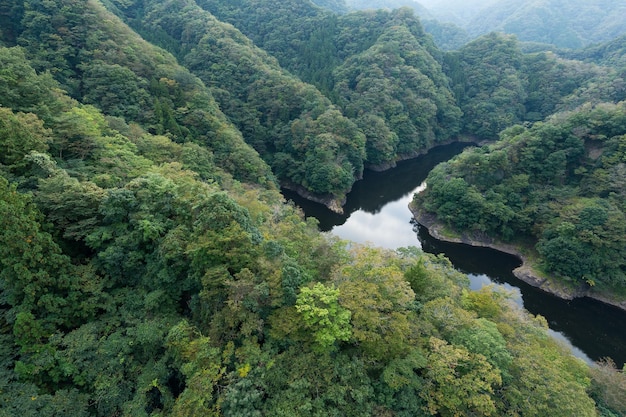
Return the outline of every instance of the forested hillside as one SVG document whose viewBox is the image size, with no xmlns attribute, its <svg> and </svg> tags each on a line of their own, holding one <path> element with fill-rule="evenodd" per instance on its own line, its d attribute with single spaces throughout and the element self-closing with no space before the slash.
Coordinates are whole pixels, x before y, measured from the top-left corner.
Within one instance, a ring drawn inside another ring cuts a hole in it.
<svg viewBox="0 0 626 417">
<path fill-rule="evenodd" d="M 464 26 L 473 37 L 493 31 L 503 31 L 510 34 L 514 34 L 522 41 L 529 41 L 555 45 L 559 47 L 570 48 L 579 48 L 586 45 L 610 40 L 626 32 L 626 0 L 527 0 L 523 1 L 515 0 L 501 0 L 485 8 Z"/>
<path fill-rule="evenodd" d="M 441 69 L 441 55 L 411 10 L 405 8 L 391 12 L 379 10 L 335 16 L 322 12 L 299 1 L 285 1 L 278 5 L 268 1 L 254 2 L 248 1 L 236 6 L 217 0 L 203 0 L 198 3 L 219 17 L 233 23 L 260 46 L 278 58 L 280 63 L 306 81 L 317 85 L 366 135 L 366 164 L 375 167 L 393 166 L 396 160 L 415 155 L 454 136 L 459 130 L 460 113 L 449 90 L 448 81 Z"/>
<path fill-rule="evenodd" d="M 426 416 L 430 415 L 619 416 L 626 413 L 626 378 L 609 360 L 590 368 L 549 336 L 545 320 L 522 311 L 506 294 L 489 287 L 475 293 L 446 259 L 409 248 L 392 251 L 350 244 L 318 231 L 315 220 L 307 220 L 278 193 L 279 180 L 339 199 L 367 164 L 380 164 L 451 138 L 462 128 L 460 113 L 443 70 L 448 61 L 433 45 L 409 11 L 318 16 L 335 23 L 338 49 L 330 55 L 333 83 L 314 87 L 288 72 L 269 52 L 192 1 L 160 1 L 35 0 L 1 5 L 0 70 L 0 416 L 69 416 Z M 552 128 L 562 119 L 574 126 L 561 153 L 554 138 L 554 182 L 572 188 L 567 177 L 573 171 L 582 195 L 565 188 L 562 199 L 565 220 L 588 219 L 593 234 L 617 239 L 612 217 L 622 209 L 623 104 L 598 106 L 530 128 L 515 127 L 503 133 L 504 144 Z M 547 223 L 546 249 L 573 235 L 583 249 L 596 240 L 589 231 Z M 616 244 L 593 253 L 598 257 L 621 255 Z M 571 163 L 589 154 L 579 171 Z M 506 62 L 517 69 L 518 55 Z M 461 77 L 453 85 L 471 85 Z M 306 10 L 321 11 L 302 1 Z"/>
<path fill-rule="evenodd" d="M 200 4 L 220 18 L 231 22 L 262 47 L 278 58 L 281 65 L 308 82 L 315 84 L 327 96 L 343 109 L 345 115 L 356 121 L 366 135 L 369 152 L 365 163 L 381 163 L 371 159 L 373 147 L 388 153 L 404 153 L 401 148 L 403 140 L 409 141 L 408 148 L 421 149 L 410 142 L 424 142 L 414 130 L 433 130 L 434 143 L 443 141 L 458 131 L 494 139 L 502 129 L 518 122 L 541 120 L 556 111 L 572 109 L 585 102 L 620 101 L 626 97 L 622 74 L 612 69 L 565 59 L 551 53 L 522 54 L 519 42 L 512 36 L 492 34 L 479 38 L 455 52 L 443 53 L 436 48 L 413 13 L 406 8 L 391 12 L 381 11 L 357 12 L 335 17 L 297 1 L 297 7 L 285 2 L 280 6 L 255 8 L 264 1 L 246 2 L 236 7 L 219 0 L 202 0 Z M 464 116 L 459 126 L 456 104 L 460 107 Z M 371 96 L 389 98 L 381 102 L 372 101 Z M 430 79 L 427 86 L 421 81 L 424 75 Z M 382 140 L 386 147 L 379 146 L 380 138 L 391 138 Z M 385 132 L 379 129 L 363 126 L 381 126 Z M 449 90 L 457 101 L 450 101 Z M 399 124 L 405 117 L 411 122 Z M 427 114 L 436 111 L 434 119 Z"/>
<path fill-rule="evenodd" d="M 56 80 L 68 95 L 86 104 L 95 104 L 107 115 L 119 119 L 121 124 L 136 122 L 152 134 L 163 135 L 178 143 L 194 143 L 211 149 L 237 179 L 263 183 L 273 183 L 273 176 L 268 167 L 245 143 L 241 134 L 220 111 L 217 104 L 205 86 L 169 54 L 146 42 L 117 20 L 113 20 L 101 4 L 77 1 L 66 4 L 60 0 L 56 2 L 35 2 L 11 9 L 10 20 L 16 23 L 4 38 L 7 47 L 18 43 L 31 59 L 32 66 L 43 78 Z M 37 110 L 36 105 L 43 106 L 41 118 L 52 121 L 54 115 L 47 98 L 37 105 L 37 93 L 53 97 L 53 92 L 34 86 L 31 91 L 13 81 L 3 87 L 3 105 L 27 112 Z M 82 137 L 69 137 L 55 146 L 57 154 L 72 158 L 85 157 L 93 146 L 89 134 Z M 78 123 L 89 114 L 67 114 L 67 124 Z M 11 58 L 7 58 L 7 64 L 2 68 L 9 73 Z M 16 69 L 15 74 L 26 74 Z M 53 86 L 48 84 L 47 89 L 52 90 Z"/>
<path fill-rule="evenodd" d="M 504 241 L 523 241 L 525 237 L 530 237 L 540 258 L 536 260 L 537 266 L 550 274 L 561 278 L 575 287 L 588 286 L 622 296 L 626 293 L 626 209 L 625 203 L 626 179 L 626 107 L 622 102 L 616 105 L 610 104 L 586 105 L 576 111 L 557 114 L 544 123 L 537 123 L 528 128 L 519 125 L 503 130 L 500 141 L 491 146 L 467 152 L 455 160 L 439 166 L 429 174 L 427 191 L 416 197 L 414 203 L 424 210 L 435 213 L 438 219 L 456 230 L 495 236 Z"/>
<path fill-rule="evenodd" d="M 488 148 L 473 151 L 437 168 L 428 178 L 429 189 L 415 199 L 415 206 L 421 210 L 436 214 L 439 220 L 461 233 L 516 242 L 526 247 L 529 239 L 537 254 L 533 266 L 547 276 L 556 276 L 576 291 L 592 288 L 621 299 L 625 290 L 624 243 L 619 233 L 623 220 L 621 168 L 625 162 L 618 151 L 620 138 L 626 133 L 626 127 L 619 121 L 624 112 L 622 103 L 626 96 L 625 68 L 623 58 L 623 38 L 567 55 L 587 62 L 561 58 L 551 53 L 522 54 L 514 38 L 506 35 L 490 34 L 470 43 L 457 52 L 448 54 L 448 70 L 464 116 L 464 131 L 482 137 L 499 137 L 500 141 Z M 598 208 L 603 214 L 597 224 L 585 226 L 585 216 Z M 617 231 L 618 236 L 604 236 L 601 228 Z M 566 233 L 567 225 L 575 225 L 574 229 Z M 528 124 L 548 118 L 546 123 Z M 591 238 L 590 232 L 604 237 Z M 512 128 L 515 123 L 526 123 Z"/>
<path fill-rule="evenodd" d="M 513 36 L 493 33 L 476 39 L 459 50 L 446 55 L 444 69 L 452 81 L 452 88 L 463 113 L 463 131 L 481 138 L 496 138 L 501 130 L 516 123 L 539 121 L 558 111 L 571 110 L 585 103 L 617 102 L 626 99 L 626 84 L 623 70 L 562 58 L 552 53 L 543 52 L 528 54 L 521 53 L 519 42 Z"/>
<path fill-rule="evenodd" d="M 622 0 L 440 0 L 346 0 L 347 7 L 354 10 L 382 8 L 395 9 L 406 6 L 412 8 L 422 20 L 428 32 L 432 34 L 439 47 L 446 50 L 456 50 L 471 40 L 491 32 L 497 32 L 515 35 L 521 41 L 549 48 L 569 48 L 574 49 L 611 40 L 626 33 L 626 2 Z M 317 3 L 326 7 L 321 1 Z"/>
<path fill-rule="evenodd" d="M 438 61 L 431 54 L 440 54 L 410 11 L 376 12 L 336 16 L 303 1 L 230 3 L 205 0 L 197 3 L 210 12 L 199 9 L 196 3 L 147 2 L 140 8 L 132 4 L 116 5 L 115 10 L 139 30 L 162 34 L 154 39 L 175 53 L 210 87 L 225 113 L 234 121 L 246 138 L 272 167 L 283 185 L 294 186 L 312 198 L 319 198 L 336 210 L 355 180 L 361 177 L 363 166 L 386 167 L 394 165 L 397 160 L 418 154 L 457 134 L 460 115 Z M 211 13 L 221 19 L 233 23 L 260 46 L 277 57 L 280 64 L 318 88 L 303 83 L 284 71 L 263 51 L 255 47 L 240 33 L 217 22 Z M 211 42 L 209 36 L 222 41 Z"/>
<path fill-rule="evenodd" d="M 193 0 L 183 2 L 168 1 L 164 2 L 152 1 L 137 3 L 128 2 L 118 5 L 126 17 L 140 29 L 155 34 L 155 41 L 163 40 L 164 46 L 175 45 L 172 49 L 187 68 L 202 79 L 216 98 L 222 109 L 238 127 L 246 139 L 270 165 L 284 185 L 302 187 L 307 194 L 317 195 L 333 208 L 339 210 L 343 200 L 355 180 L 361 177 L 364 163 L 365 137 L 353 122 L 347 119 L 313 86 L 305 84 L 280 68 L 276 61 L 254 45 L 238 31 L 231 26 L 218 21 L 209 13 L 199 8 Z"/>
<path fill-rule="evenodd" d="M 573 58 L 584 61 L 588 61 L 603 65 L 609 66 L 617 69 L 620 73 L 622 78 L 626 78 L 624 75 L 626 72 L 626 35 L 601 44 L 590 46 L 581 50 L 572 51 L 568 55 Z"/>
</svg>

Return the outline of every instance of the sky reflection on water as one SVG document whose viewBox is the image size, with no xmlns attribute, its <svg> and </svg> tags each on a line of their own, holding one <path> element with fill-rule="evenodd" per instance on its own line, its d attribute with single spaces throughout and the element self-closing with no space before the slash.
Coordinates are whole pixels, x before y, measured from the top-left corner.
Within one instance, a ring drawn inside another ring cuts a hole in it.
<svg viewBox="0 0 626 417">
<path fill-rule="evenodd" d="M 336 226 L 332 229 L 332 233 L 344 239 L 347 239 L 359 243 L 370 243 L 374 245 L 390 249 L 396 249 L 400 247 L 415 246 L 420 246 L 419 241 L 414 233 L 410 233 L 412 228 L 411 223 L 411 214 L 408 209 L 408 205 L 411 199 L 412 194 L 387 204 L 384 209 L 375 214 L 370 213 L 363 211 L 358 211 L 352 214 L 344 224 Z"/>
<path fill-rule="evenodd" d="M 416 225 L 408 208 L 414 192 L 422 187 L 427 174 L 437 163 L 448 159 L 461 151 L 463 146 L 452 146 L 436 148 L 434 152 L 414 160 L 400 163 L 398 168 L 382 173 L 366 172 L 364 180 L 357 182 L 349 195 L 344 214 L 339 215 L 316 203 L 311 202 L 289 192 L 283 194 L 302 208 L 307 217 L 312 216 L 318 218 L 320 230 L 329 231 L 343 239 L 363 244 L 369 243 L 373 245 L 390 249 L 411 246 L 417 246 L 430 253 L 444 253 L 458 270 L 469 275 L 471 289 L 477 290 L 486 285 L 497 285 L 510 292 L 516 304 L 525 308 L 533 314 L 541 314 L 548 322 L 552 336 L 570 348 L 574 355 L 588 362 L 610 355 L 619 366 L 626 361 L 626 335 L 623 327 L 626 320 L 626 313 L 589 299 L 562 300 L 520 281 L 512 274 L 512 270 L 521 264 L 518 258 L 486 248 L 479 248 L 439 241 L 430 237 L 425 229 Z"/>
</svg>

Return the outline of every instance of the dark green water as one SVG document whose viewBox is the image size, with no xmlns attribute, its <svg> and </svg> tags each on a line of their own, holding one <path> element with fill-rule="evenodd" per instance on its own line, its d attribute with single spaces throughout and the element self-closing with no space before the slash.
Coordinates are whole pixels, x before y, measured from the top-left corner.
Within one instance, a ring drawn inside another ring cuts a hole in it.
<svg viewBox="0 0 626 417">
<path fill-rule="evenodd" d="M 466 144 L 457 143 L 436 148 L 427 154 L 409 161 L 400 162 L 394 169 L 380 173 L 367 171 L 361 181 L 357 182 L 348 197 L 343 216 L 333 213 L 322 205 L 308 201 L 288 191 L 284 191 L 285 196 L 301 207 L 307 216 L 317 217 L 321 231 L 329 231 L 343 238 L 362 243 L 369 242 L 375 245 L 393 249 L 405 246 L 421 246 L 424 251 L 432 253 L 444 253 L 459 270 L 469 275 L 473 289 L 492 283 L 502 285 L 516 294 L 517 302 L 533 314 L 540 314 L 548 320 L 552 335 L 570 346 L 576 355 L 588 361 L 610 356 L 620 368 L 626 361 L 626 312 L 593 300 L 585 298 L 568 301 L 560 299 L 537 289 L 517 279 L 511 271 L 521 263 L 516 257 L 486 248 L 477 248 L 466 245 L 441 242 L 429 236 L 427 231 L 415 223 L 407 207 L 415 190 L 419 188 L 429 172 L 437 163 L 445 161 L 462 151 Z"/>
</svg>

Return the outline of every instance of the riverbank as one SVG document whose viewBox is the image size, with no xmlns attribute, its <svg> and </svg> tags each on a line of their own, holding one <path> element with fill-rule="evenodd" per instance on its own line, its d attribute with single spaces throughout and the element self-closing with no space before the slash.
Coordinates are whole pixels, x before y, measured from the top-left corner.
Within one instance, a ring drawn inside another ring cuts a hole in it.
<svg viewBox="0 0 626 417">
<path fill-rule="evenodd" d="M 586 286 L 574 288 L 566 285 L 542 273 L 533 265 L 527 249 L 517 245 L 500 242 L 484 234 L 452 234 L 440 223 L 434 214 L 421 211 L 410 203 L 409 208 L 414 218 L 418 223 L 426 228 L 431 236 L 438 240 L 455 243 L 460 243 L 472 246 L 487 247 L 518 257 L 523 262 L 521 266 L 513 270 L 513 274 L 519 279 L 546 292 L 566 300 L 583 297 L 588 297 L 616 307 L 626 311 L 626 300 L 617 300 Z"/>
<path fill-rule="evenodd" d="M 477 146 L 481 146 L 492 142 L 493 141 L 478 138 L 474 136 L 466 135 L 462 135 L 445 141 L 436 143 L 431 146 L 421 150 L 406 154 L 397 155 L 394 160 L 382 164 L 374 165 L 366 164 L 366 169 L 377 172 L 383 172 L 396 167 L 397 163 L 419 157 L 425 155 L 435 148 L 441 146 L 449 145 L 455 143 L 462 143 L 473 144 Z"/>
<path fill-rule="evenodd" d="M 366 170 L 377 172 L 382 172 L 393 169 L 397 166 L 397 163 L 417 158 L 427 154 L 437 147 L 460 143 L 473 144 L 477 146 L 481 146 L 491 141 L 487 140 L 481 140 L 473 136 L 463 135 L 435 144 L 427 148 L 408 154 L 397 155 L 395 159 L 386 163 L 377 165 L 366 165 Z M 310 191 L 303 186 L 289 181 L 281 181 L 280 187 L 294 192 L 303 198 L 323 205 L 333 212 L 340 215 L 344 213 L 343 207 L 346 203 L 346 196 L 352 189 L 346 191 L 346 195 L 340 198 L 331 194 L 317 194 Z M 362 179 L 362 175 L 354 181 L 356 182 Z"/>
<path fill-rule="evenodd" d="M 331 211 L 338 214 L 343 214 L 343 207 L 346 202 L 346 197 L 345 195 L 340 199 L 331 194 L 326 194 L 322 195 L 313 193 L 301 185 L 286 181 L 281 181 L 280 187 L 294 192 L 303 198 L 324 205 Z"/>
</svg>

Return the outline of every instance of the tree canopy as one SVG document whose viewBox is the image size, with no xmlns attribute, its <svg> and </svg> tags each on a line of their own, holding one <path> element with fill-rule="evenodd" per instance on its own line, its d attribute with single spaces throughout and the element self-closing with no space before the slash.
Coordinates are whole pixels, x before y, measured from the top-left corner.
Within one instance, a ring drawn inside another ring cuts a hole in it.
<svg viewBox="0 0 626 417">
<path fill-rule="evenodd" d="M 395 251 L 351 244 L 317 231 L 317 224 L 279 194 L 277 178 L 337 199 L 346 193 L 365 167 L 423 150 L 461 131 L 460 113 L 443 70 L 448 64 L 409 10 L 336 16 L 315 35 L 336 28 L 338 50 L 325 73 L 337 78 L 325 87 L 300 80 L 240 31 L 192 2 L 36 0 L 1 7 L 0 102 L 0 416 L 375 416 L 544 415 L 617 415 L 623 411 L 622 375 L 608 362 L 593 370 L 548 336 L 545 321 L 518 308 L 506 294 L 489 288 L 470 293 L 466 278 L 445 259 L 411 247 Z M 575 276 L 558 258 L 590 250 L 592 260 L 623 259 L 624 165 L 624 104 L 591 106 L 530 127 L 516 126 L 502 132 L 502 142 L 435 169 L 447 191 L 433 183 L 428 193 L 442 200 L 450 220 L 507 234 L 525 225 L 540 238 L 538 249 L 554 272 L 606 286 L 622 286 L 623 265 L 615 261 L 596 275 Z M 285 2 L 324 20 L 329 15 L 305 2 Z M 444 180 L 450 165 L 473 175 Z M 546 196 L 559 197 L 543 211 L 531 206 Z M 370 106 L 360 115 L 356 104 L 366 98 Z M 226 5 L 247 10 L 251 2 L 239 1 Z M 513 54 L 507 65 L 517 69 L 520 54 Z M 505 40 L 504 56 L 516 48 L 513 41 Z M 466 207 L 456 207 L 449 197 L 459 197 Z M 498 213 L 497 217 L 481 217 L 483 209 Z"/>
<path fill-rule="evenodd" d="M 524 236 L 532 238 L 545 270 L 577 285 L 589 285 L 621 293 L 626 289 L 624 229 L 624 163 L 625 103 L 588 105 L 574 111 L 555 115 L 544 123 L 536 123 L 532 127 L 514 126 L 503 131 L 499 142 L 483 148 L 467 151 L 454 160 L 439 166 L 429 174 L 427 191 L 415 198 L 414 203 L 425 210 L 436 214 L 439 219 L 457 230 L 475 231 L 497 237 L 505 241 L 523 240 Z"/>
</svg>

